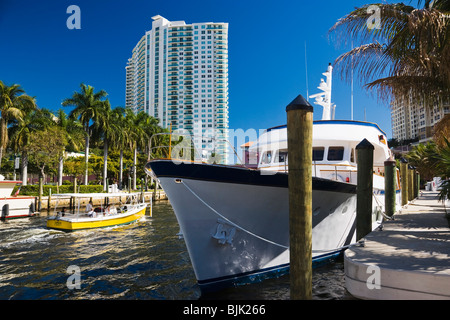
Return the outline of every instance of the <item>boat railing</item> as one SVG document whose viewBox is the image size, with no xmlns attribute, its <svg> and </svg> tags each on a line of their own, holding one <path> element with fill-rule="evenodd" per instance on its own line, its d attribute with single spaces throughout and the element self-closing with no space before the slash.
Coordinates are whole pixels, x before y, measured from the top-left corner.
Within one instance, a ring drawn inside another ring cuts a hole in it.
<svg viewBox="0 0 450 320">
<path fill-rule="evenodd" d="M 103 201 L 95 205 L 95 209 L 92 210 L 90 216 L 86 210 L 87 204 L 94 199 L 101 199 L 97 197 L 93 197 L 89 194 L 83 195 L 77 195 L 75 196 L 68 194 L 53 195 L 56 201 L 54 209 L 54 216 L 57 217 L 68 214 L 72 217 L 81 218 L 87 218 L 89 217 L 94 218 L 109 217 L 113 215 L 125 213 L 129 211 L 137 208 L 145 203 L 144 199 L 140 199 L 141 195 L 138 193 L 122 193 L 120 194 L 111 194 L 109 197 L 107 193 L 102 196 Z M 119 198 L 118 202 L 110 202 L 109 198 Z M 67 206 L 67 201 L 69 201 L 69 205 Z M 123 201 L 123 196 L 126 199 Z M 65 205 L 61 205 L 62 202 Z M 68 206 L 68 210 L 66 210 Z"/>
<path fill-rule="evenodd" d="M 357 169 L 355 165 L 343 164 L 321 163 L 317 163 L 317 161 L 313 161 L 312 166 L 312 176 L 322 178 L 343 182 L 355 184 L 357 183 Z M 286 160 L 280 164 L 282 165 L 275 166 L 271 166 L 263 167 L 263 170 L 272 170 L 277 172 L 281 172 L 288 173 L 288 164 Z M 374 166 L 373 172 L 375 176 L 384 177 L 384 167 L 380 166 Z"/>
</svg>

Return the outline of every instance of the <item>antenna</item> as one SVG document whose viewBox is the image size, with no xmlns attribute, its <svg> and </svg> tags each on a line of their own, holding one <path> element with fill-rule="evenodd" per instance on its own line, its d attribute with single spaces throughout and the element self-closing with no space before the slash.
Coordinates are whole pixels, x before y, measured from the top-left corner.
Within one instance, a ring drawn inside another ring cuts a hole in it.
<svg viewBox="0 0 450 320">
<path fill-rule="evenodd" d="M 305 67 L 306 73 L 305 71 L 306 77 L 306 94 L 307 100 L 309 103 L 309 94 L 308 83 L 308 79 L 307 62 L 307 55 L 306 44 L 306 40 L 305 43 Z"/>
<path fill-rule="evenodd" d="M 310 96 L 310 98 L 315 98 L 315 104 L 322 106 L 323 108 L 322 120 L 334 120 L 335 110 L 335 105 L 331 101 L 332 76 L 332 72 L 333 68 L 330 62 L 327 71 L 322 74 L 326 77 L 326 81 L 322 80 L 317 88 L 323 92 L 321 92 Z"/>
<path fill-rule="evenodd" d="M 353 88 L 354 90 L 353 81 L 353 60 L 354 58 L 352 53 L 352 57 L 351 74 L 351 120 L 353 120 L 353 101 L 354 95 Z M 353 49 L 353 39 L 352 41 L 352 51 Z"/>
</svg>

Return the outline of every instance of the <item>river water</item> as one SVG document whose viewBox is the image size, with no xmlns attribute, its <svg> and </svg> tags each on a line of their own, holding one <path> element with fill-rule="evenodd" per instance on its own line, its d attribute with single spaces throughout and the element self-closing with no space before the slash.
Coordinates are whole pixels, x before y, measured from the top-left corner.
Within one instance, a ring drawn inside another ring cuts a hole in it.
<svg viewBox="0 0 450 320">
<path fill-rule="evenodd" d="M 68 300 L 72 299 L 139 300 L 263 300 L 289 300 L 289 276 L 264 281 L 260 283 L 228 289 L 212 294 L 202 295 L 196 281 L 184 241 L 178 237 L 179 227 L 169 202 L 161 201 L 153 204 L 153 215 L 133 224 L 111 228 L 78 231 L 70 233 L 47 229 L 45 216 L 0 222 L 0 300 Z M 345 280 L 342 260 L 333 264 L 315 269 L 313 273 L 313 299 L 322 300 L 342 300 L 353 299 L 345 288 Z M 74 276 L 73 270 L 78 271 Z"/>
</svg>

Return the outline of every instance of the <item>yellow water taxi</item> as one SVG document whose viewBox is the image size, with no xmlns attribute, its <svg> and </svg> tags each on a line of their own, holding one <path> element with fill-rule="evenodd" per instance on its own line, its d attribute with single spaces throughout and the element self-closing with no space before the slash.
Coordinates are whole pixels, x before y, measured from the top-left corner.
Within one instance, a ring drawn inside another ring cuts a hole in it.
<svg viewBox="0 0 450 320">
<path fill-rule="evenodd" d="M 69 193 L 67 194 L 56 194 L 51 196 L 56 198 L 57 202 L 55 209 L 56 214 L 47 218 L 47 227 L 49 228 L 67 231 L 72 231 L 86 229 L 110 227 L 120 225 L 129 224 L 139 220 L 145 216 L 147 205 L 143 200 L 139 201 L 140 193 L 103 193 L 89 194 Z M 60 207 L 58 212 L 58 202 L 63 199 L 70 199 L 69 211 Z M 117 204 L 109 205 L 109 200 L 114 198 L 119 199 Z M 101 203 L 97 206 L 93 207 L 93 199 L 97 203 Z"/>
</svg>

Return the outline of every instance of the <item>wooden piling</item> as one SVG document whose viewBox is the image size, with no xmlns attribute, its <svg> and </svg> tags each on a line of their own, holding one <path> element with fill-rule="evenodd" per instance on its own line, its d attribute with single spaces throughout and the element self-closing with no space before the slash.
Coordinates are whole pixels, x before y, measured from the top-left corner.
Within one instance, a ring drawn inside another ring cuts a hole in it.
<svg viewBox="0 0 450 320">
<path fill-rule="evenodd" d="M 418 198 L 420 194 L 420 173 L 418 172 L 416 173 L 417 179 L 417 190 L 416 197 Z"/>
<path fill-rule="evenodd" d="M 41 211 L 42 207 L 42 203 L 43 189 L 43 178 L 41 175 L 39 178 L 39 196 L 38 207 L 38 211 Z"/>
<path fill-rule="evenodd" d="M 406 159 L 402 158 L 401 157 L 400 164 L 401 187 L 401 200 L 402 206 L 406 205 L 408 202 L 408 162 Z"/>
<path fill-rule="evenodd" d="M 289 213 L 290 235 L 290 295 L 291 299 L 312 299 L 312 138 L 313 108 L 300 94 L 286 107 L 287 117 L 287 130 L 289 154 L 289 174 L 288 178 L 289 188 Z"/>
<path fill-rule="evenodd" d="M 363 238 L 372 231 L 372 209 L 373 187 L 373 159 L 374 147 L 367 139 L 363 139 L 356 147 L 357 157 L 357 206 L 356 225 L 357 241 Z"/>
<path fill-rule="evenodd" d="M 50 213 L 51 205 L 52 190 L 53 189 L 49 188 L 49 192 L 47 204 L 47 210 L 48 214 Z"/>
<path fill-rule="evenodd" d="M 384 162 L 384 169 L 385 177 L 384 175 L 385 183 L 385 214 L 390 217 L 392 217 L 396 210 L 396 160 L 388 160 Z"/>
<path fill-rule="evenodd" d="M 74 181 L 73 193 L 77 193 L 77 179 L 75 176 Z"/>
<path fill-rule="evenodd" d="M 417 171 L 415 167 L 414 170 L 413 174 L 414 180 L 414 199 L 419 197 L 418 189 L 417 184 Z"/>
<path fill-rule="evenodd" d="M 414 171 L 414 167 L 410 165 L 408 167 L 408 200 L 411 201 L 414 199 L 414 179 L 413 175 Z"/>
</svg>

